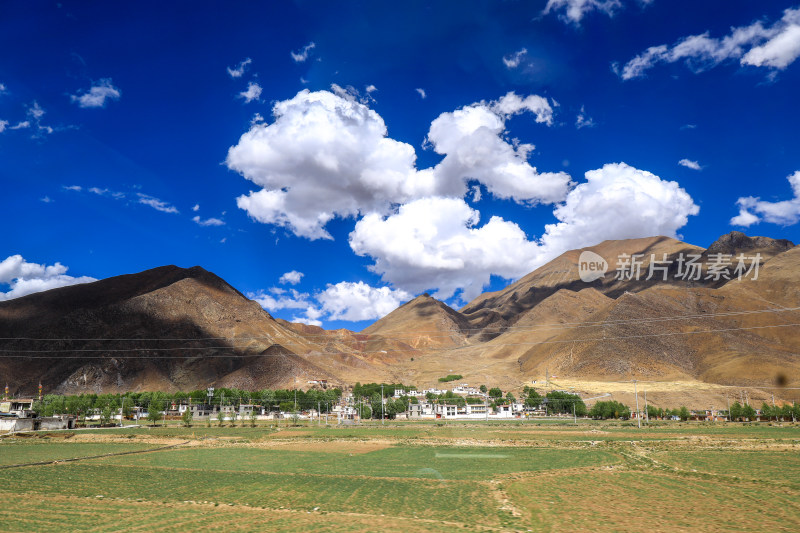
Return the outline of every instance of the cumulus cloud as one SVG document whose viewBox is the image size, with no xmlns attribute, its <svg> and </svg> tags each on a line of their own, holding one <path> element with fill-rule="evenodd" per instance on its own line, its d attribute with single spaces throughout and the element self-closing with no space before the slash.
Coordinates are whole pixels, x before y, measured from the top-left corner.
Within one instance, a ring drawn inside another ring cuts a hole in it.
<svg viewBox="0 0 800 533">
<path fill-rule="evenodd" d="M 702 170 L 702 166 L 696 161 L 691 160 L 684 158 L 679 161 L 678 164 L 687 168 L 694 170 Z"/>
<path fill-rule="evenodd" d="M 527 49 L 523 47 L 519 50 L 502 58 L 504 64 L 507 68 L 512 69 L 517 68 L 520 64 L 527 54 Z"/>
<path fill-rule="evenodd" d="M 199 211 L 200 207 L 199 204 L 196 204 L 192 207 L 192 211 L 195 212 Z"/>
<path fill-rule="evenodd" d="M 299 283 L 304 275 L 304 273 L 294 270 L 285 273 L 280 277 L 279 282 L 281 284 L 288 284 L 295 285 Z"/>
<path fill-rule="evenodd" d="M 309 43 L 296 52 L 291 50 L 290 54 L 293 61 L 297 63 L 304 62 L 308 59 L 310 53 L 316 46 L 314 42 L 309 42 Z"/>
<path fill-rule="evenodd" d="M 247 68 L 252 62 L 251 58 L 247 58 L 242 61 L 235 67 L 227 67 L 227 72 L 230 77 L 235 79 L 243 76 Z"/>
<path fill-rule="evenodd" d="M 425 89 L 421 88 L 415 88 L 416 91 L 422 99 L 426 99 L 427 95 Z"/>
<path fill-rule="evenodd" d="M 651 47 L 632 59 L 617 71 L 623 81 L 643 76 L 647 70 L 660 63 L 672 63 L 683 61 L 693 72 L 701 72 L 727 61 L 738 59 L 740 64 L 783 70 L 800 56 L 800 8 L 785 10 L 782 18 L 767 27 L 759 20 L 747 26 L 732 28 L 729 34 L 719 38 L 710 37 L 708 32 L 701 34 L 684 37 L 671 46 L 661 45 Z"/>
<path fill-rule="evenodd" d="M 197 224 L 204 227 L 213 226 L 221 226 L 226 225 L 224 221 L 218 218 L 213 218 L 203 219 L 199 216 L 196 216 L 191 219 Z M 173 212 L 171 211 L 165 211 L 168 212 Z"/>
<path fill-rule="evenodd" d="M 756 197 L 742 197 L 738 199 L 737 203 L 741 212 L 729 222 L 733 225 L 748 227 L 761 221 L 786 226 L 796 224 L 800 219 L 800 171 L 797 171 L 787 177 L 793 192 L 794 197 L 790 200 L 774 202 L 763 201 Z"/>
<path fill-rule="evenodd" d="M 538 248 L 516 224 L 495 216 L 482 227 L 477 227 L 481 215 L 459 198 L 432 197 L 416 200 L 399 207 L 398 212 L 387 217 L 376 214 L 367 215 L 357 223 L 349 238 L 351 248 L 358 255 L 371 257 L 376 261 L 369 269 L 381 275 L 383 280 L 403 289 L 417 293 L 430 288 L 437 288 L 436 298 L 448 299 L 460 288 L 466 300 L 474 298 L 490 280 L 492 273 L 512 280 L 529 272 Z"/>
<path fill-rule="evenodd" d="M 80 108 L 104 108 L 108 100 L 119 100 L 121 96 L 121 91 L 113 85 L 111 78 L 105 78 L 92 85 L 88 91 L 80 92 L 75 95 L 71 95 L 70 98 L 73 103 L 77 103 Z"/>
<path fill-rule="evenodd" d="M 543 254 L 538 263 L 549 260 L 565 251 L 593 245 L 607 239 L 624 239 L 660 235 L 677 238 L 677 231 L 688 222 L 688 216 L 699 214 L 699 207 L 695 205 L 691 197 L 677 182 L 664 180 L 649 172 L 632 167 L 624 163 L 613 163 L 585 173 L 587 181 L 578 185 L 553 212 L 559 223 L 545 225 L 545 233 L 540 240 Z"/>
<path fill-rule="evenodd" d="M 159 211 L 166 213 L 179 213 L 178 209 L 170 204 L 159 199 L 142 193 L 136 193 L 139 198 L 138 203 L 142 204 L 147 205 Z"/>
<path fill-rule="evenodd" d="M 388 287 L 373 287 L 363 282 L 342 282 L 335 284 L 328 284 L 325 289 L 314 294 L 305 293 L 292 289 L 275 288 L 246 295 L 256 301 L 265 309 L 273 312 L 286 309 L 302 310 L 302 314 L 298 314 L 292 317 L 292 321 L 321 326 L 324 320 L 363 321 L 381 318 L 412 298 L 411 294 L 401 290 L 392 289 Z"/>
<path fill-rule="evenodd" d="M 249 103 L 255 100 L 259 100 L 262 93 L 262 87 L 257 83 L 253 82 L 249 82 L 246 90 L 239 93 L 239 97 L 244 99 L 245 103 Z"/>
<path fill-rule="evenodd" d="M 355 217 L 369 212 L 387 213 L 391 206 L 423 197 L 436 196 L 464 197 L 469 179 L 481 182 L 493 196 L 531 205 L 561 201 L 569 188 L 570 178 L 566 173 L 540 173 L 528 163 L 528 154 L 534 147 L 529 144 L 511 144 L 504 139 L 506 119 L 524 112 L 534 113 L 536 123 L 552 124 L 553 111 L 546 99 L 535 95 L 520 97 L 512 92 L 496 101 L 480 102 L 439 116 L 431 125 L 425 144 L 444 157 L 434 168 L 416 169 L 416 153 L 411 145 L 389 138 L 383 118 L 358 100 L 348 91 L 337 86 L 336 92 L 303 90 L 292 99 L 275 103 L 273 124 L 255 123 L 228 152 L 226 165 L 262 188 L 237 199 L 237 205 L 258 221 L 287 228 L 296 235 L 312 239 L 331 238 L 324 226 L 335 217 Z"/>
<path fill-rule="evenodd" d="M 2 133 L 6 128 L 9 124 L 10 123 L 6 120 L 0 120 L 0 133 Z"/>
<path fill-rule="evenodd" d="M 91 282 L 97 280 L 88 276 L 76 277 L 65 274 L 69 268 L 57 262 L 53 265 L 47 265 L 27 262 L 21 255 L 13 255 L 0 262 L 0 285 L 6 285 L 11 289 L 6 292 L 0 292 L 0 301 L 9 300 L 30 294 L 64 286 Z"/>
<path fill-rule="evenodd" d="M 459 198 L 425 198 L 400 206 L 397 212 L 387 217 L 372 213 L 360 220 L 350 235 L 350 246 L 356 254 L 373 258 L 375 262 L 370 268 L 396 287 L 415 292 L 436 288 L 436 298 L 447 299 L 460 289 L 462 299 L 469 300 L 478 295 L 494 274 L 508 279 L 517 279 L 566 251 L 591 245 L 609 239 L 624 239 L 656 235 L 677 236 L 677 230 L 686 224 L 689 216 L 700 212 L 691 197 L 675 182 L 663 180 L 653 174 L 619 162 L 586 173 L 587 181 L 574 188 L 553 212 L 559 222 L 545 226 L 545 234 L 538 240 L 530 240 L 518 225 L 495 216 L 479 227 L 480 215 Z"/>
<path fill-rule="evenodd" d="M 404 291 L 385 287 L 375 288 L 363 282 L 341 282 L 334 285 L 329 284 L 325 290 L 315 296 L 320 305 L 320 309 L 328 320 L 338 320 L 353 321 L 374 320 L 382 317 L 399 307 L 402 303 L 411 299 L 412 295 Z"/>
<path fill-rule="evenodd" d="M 549 0 L 544 9 L 542 14 L 546 15 L 552 12 L 560 12 L 559 18 L 567 22 L 578 25 L 586 14 L 592 11 L 597 11 L 605 13 L 612 18 L 616 9 L 622 8 L 622 4 L 620 0 Z"/>
</svg>

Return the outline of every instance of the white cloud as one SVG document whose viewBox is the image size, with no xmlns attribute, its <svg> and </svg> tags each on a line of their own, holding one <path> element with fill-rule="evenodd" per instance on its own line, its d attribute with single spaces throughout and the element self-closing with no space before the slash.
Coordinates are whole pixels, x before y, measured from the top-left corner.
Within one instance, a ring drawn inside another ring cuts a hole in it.
<svg viewBox="0 0 800 533">
<path fill-rule="evenodd" d="M 437 193 L 443 196 L 462 197 L 466 194 L 464 178 L 480 181 L 493 196 L 526 204 L 551 203 L 563 200 L 571 183 L 569 175 L 563 172 L 541 173 L 528 163 L 528 155 L 535 147 L 530 144 L 509 144 L 503 137 L 506 131 L 505 122 L 509 117 L 527 111 L 534 113 L 537 123 L 552 124 L 553 111 L 546 99 L 535 95 L 523 98 L 511 92 L 496 101 L 482 102 L 440 115 L 431 125 L 427 140 L 436 152 L 446 157 L 432 169 L 437 183 Z"/>
<path fill-rule="evenodd" d="M 749 212 L 745 208 L 740 208 L 739 214 L 731 219 L 730 222 L 731 225 L 739 226 L 748 227 L 760 221 L 759 217 Z"/>
<path fill-rule="evenodd" d="M 416 91 L 422 99 L 426 99 L 427 98 L 427 94 L 424 88 L 415 88 Z"/>
<path fill-rule="evenodd" d="M 119 100 L 121 96 L 121 91 L 112 84 L 111 78 L 105 78 L 90 87 L 89 91 L 70 96 L 71 101 L 78 104 L 80 108 L 104 108 L 108 100 Z"/>
<path fill-rule="evenodd" d="M 712 38 L 706 33 L 684 37 L 671 46 L 663 45 L 651 47 L 629 61 L 618 73 L 624 81 L 643 76 L 646 71 L 659 63 L 674 63 L 682 60 L 693 72 L 701 72 L 729 60 L 739 59 L 740 64 L 761 67 L 767 67 L 779 70 L 784 69 L 800 56 L 800 8 L 785 10 L 782 18 L 766 28 L 760 20 L 746 26 L 732 28 L 729 34 L 721 38 Z"/>
<path fill-rule="evenodd" d="M 632 167 L 624 163 L 613 163 L 585 173 L 587 181 L 579 185 L 569 193 L 565 202 L 553 210 L 558 223 L 545 225 L 545 233 L 540 240 L 543 254 L 539 260 L 539 264 L 566 251 L 596 244 L 604 240 L 636 238 L 661 235 L 671 237 L 677 237 L 677 231 L 688 222 L 688 216 L 697 214 L 699 209 L 690 196 L 677 182 L 664 180 L 649 172 Z"/>
<path fill-rule="evenodd" d="M 370 94 L 378 90 L 376 86 L 371 84 L 365 88 L 366 93 Z"/>
<path fill-rule="evenodd" d="M 79 192 L 82 191 L 82 187 L 78 185 L 73 185 L 69 186 L 62 186 L 63 189 L 66 190 Z"/>
<path fill-rule="evenodd" d="M 679 161 L 678 164 L 693 170 L 702 170 L 702 166 L 696 161 L 694 161 L 684 158 Z"/>
<path fill-rule="evenodd" d="M 412 295 L 404 291 L 391 289 L 387 287 L 375 288 L 363 282 L 341 282 L 334 285 L 329 284 L 324 291 L 315 296 L 320 305 L 320 309 L 328 320 L 358 321 L 379 319 L 399 307 L 402 303 L 411 299 Z"/>
<path fill-rule="evenodd" d="M 517 68 L 520 64 L 523 59 L 527 54 L 527 49 L 523 47 L 523 48 L 513 53 L 503 57 L 502 59 L 505 66 L 510 69 Z"/>
<path fill-rule="evenodd" d="M 593 119 L 586 114 L 583 105 L 580 111 L 576 118 L 576 122 L 575 124 L 577 129 L 581 129 L 585 127 L 591 128 L 597 126 Z"/>
<path fill-rule="evenodd" d="M 5 84 L 4 83 L 0 83 L 0 94 L 6 93 L 7 92 L 7 88 Z"/>
<path fill-rule="evenodd" d="M 45 114 L 45 110 L 35 101 L 28 107 L 27 114 L 37 121 Z"/>
<path fill-rule="evenodd" d="M 0 133 L 1 133 L 5 130 L 9 123 L 7 120 L 0 120 Z"/>
<path fill-rule="evenodd" d="M 249 103 L 255 100 L 259 99 L 262 93 L 262 87 L 257 83 L 253 82 L 249 82 L 246 90 L 239 93 L 239 97 L 243 98 L 245 101 L 245 103 Z"/>
<path fill-rule="evenodd" d="M 199 211 L 200 207 L 199 204 L 196 204 L 192 207 L 192 211 L 195 212 Z"/>
<path fill-rule="evenodd" d="M 472 201 L 474 203 L 476 203 L 480 201 L 482 197 L 482 192 L 480 186 L 481 185 L 474 185 L 471 187 Z"/>
<path fill-rule="evenodd" d="M 512 280 L 529 272 L 531 263 L 537 252 L 537 244 L 527 240 L 525 233 L 514 223 L 495 217 L 481 227 L 477 227 L 481 215 L 459 198 L 432 197 L 416 200 L 400 206 L 397 213 L 385 218 L 377 214 L 367 215 L 357 223 L 349 238 L 351 247 L 357 255 L 373 257 L 376 262 L 369 269 L 381 275 L 383 280 L 405 290 L 416 293 L 436 287 L 436 298 L 449 299 L 458 289 L 462 289 L 466 300 L 474 298 L 490 280 L 492 273 Z"/>
<path fill-rule="evenodd" d="M 222 219 L 214 218 L 203 219 L 199 216 L 196 216 L 191 219 L 198 225 L 206 227 L 211 226 L 222 226 L 226 224 Z M 171 212 L 170 210 L 165 212 Z"/>
<path fill-rule="evenodd" d="M 761 221 L 786 226 L 796 224 L 800 219 L 800 171 L 796 171 L 787 177 L 793 192 L 794 197 L 790 200 L 774 202 L 763 201 L 756 197 L 742 197 L 738 199 L 737 204 L 740 209 L 740 214 L 729 221 L 732 225 L 749 226 Z"/>
<path fill-rule="evenodd" d="M 603 12 L 612 18 L 615 10 L 621 8 L 622 4 L 620 0 L 548 0 L 543 13 L 545 15 L 557 11 L 563 11 L 559 16 L 564 21 L 579 25 L 583 17 L 588 13 L 595 10 Z"/>
<path fill-rule="evenodd" d="M 242 61 L 235 67 L 227 67 L 227 72 L 230 77 L 235 79 L 242 77 L 244 73 L 247 68 L 252 62 L 251 58 L 247 58 Z"/>
<path fill-rule="evenodd" d="M 49 196 L 45 196 L 39 199 L 44 203 L 50 203 L 55 202 Z"/>
<path fill-rule="evenodd" d="M 295 285 L 299 283 L 304 275 L 304 273 L 293 270 L 285 273 L 280 277 L 279 282 L 281 284 L 288 284 Z"/>
<path fill-rule="evenodd" d="M 11 130 L 26 129 L 30 127 L 31 125 L 29 121 L 20 121 L 15 125 L 10 127 L 9 129 Z"/>
<path fill-rule="evenodd" d="M 290 54 L 294 62 L 298 63 L 301 62 L 305 62 L 308 58 L 310 53 L 316 46 L 314 42 L 310 42 L 299 50 L 298 52 L 291 51 Z"/>
<path fill-rule="evenodd" d="M 226 164 L 263 189 L 237 198 L 237 205 L 258 221 L 288 228 L 296 235 L 311 239 L 331 238 L 324 226 L 332 219 L 352 217 L 371 212 L 387 213 L 392 205 L 427 196 L 463 197 L 468 192 L 467 181 L 478 180 L 493 196 L 531 205 L 561 201 L 568 190 L 570 179 L 566 173 L 540 173 L 526 161 L 533 145 L 508 143 L 505 139 L 505 121 L 511 116 L 528 111 L 534 113 L 536 122 L 551 125 L 553 113 L 547 99 L 534 95 L 523 98 L 511 92 L 496 101 L 480 102 L 440 116 L 431 124 L 426 143 L 445 158 L 435 167 L 420 170 L 416 169 L 416 153 L 412 146 L 387 137 L 387 128 L 381 116 L 360 102 L 349 91 L 336 86 L 337 93 L 301 91 L 292 99 L 276 103 L 273 108 L 274 123 L 255 123 L 228 152 Z"/>
<path fill-rule="evenodd" d="M 327 285 L 326 289 L 313 295 L 292 289 L 273 288 L 268 291 L 261 291 L 246 295 L 257 302 L 265 309 L 272 312 L 287 309 L 303 310 L 303 314 L 293 316 L 292 321 L 321 326 L 324 320 L 362 321 L 381 318 L 398 307 L 404 302 L 411 299 L 412 295 L 404 291 L 392 289 L 388 287 L 373 287 L 363 282 L 343 282 Z"/>
<path fill-rule="evenodd" d="M 177 208 L 157 198 L 141 193 L 137 193 L 139 200 L 138 202 L 141 204 L 147 205 L 159 211 L 166 213 L 179 213 Z"/>
<path fill-rule="evenodd" d="M 459 289 L 463 290 L 462 299 L 469 300 L 478 295 L 493 275 L 515 280 L 568 250 L 593 245 L 608 239 L 622 239 L 661 235 L 675 237 L 677 230 L 686 224 L 689 216 L 700 212 L 691 198 L 677 183 L 663 180 L 651 173 L 618 162 L 586 173 L 587 182 L 577 185 L 553 211 L 559 223 L 546 225 L 544 235 L 537 241 L 529 240 L 518 224 L 495 217 L 482 226 L 478 226 L 480 215 L 460 199 L 446 198 L 426 198 L 400 206 L 397 212 L 387 217 L 372 213 L 359 221 L 350 236 L 350 246 L 356 254 L 371 257 L 376 261 L 370 268 L 393 286 L 415 293 L 436 288 L 438 298 L 447 299 Z"/>
<path fill-rule="evenodd" d="M 65 286 L 96 281 L 95 279 L 87 276 L 77 277 L 66 275 L 68 268 L 58 263 L 50 266 L 28 262 L 20 255 L 13 255 L 0 262 L 0 285 L 6 285 L 11 289 L 7 292 L 0 292 L 0 301 L 9 300 L 37 292 Z"/>
</svg>

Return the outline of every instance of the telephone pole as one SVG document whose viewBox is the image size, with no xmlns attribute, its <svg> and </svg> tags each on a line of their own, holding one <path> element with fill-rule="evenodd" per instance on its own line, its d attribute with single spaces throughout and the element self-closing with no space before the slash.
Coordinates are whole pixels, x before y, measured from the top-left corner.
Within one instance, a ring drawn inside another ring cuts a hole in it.
<svg viewBox="0 0 800 533">
<path fill-rule="evenodd" d="M 639 409 L 638 396 L 637 390 L 636 386 L 637 380 L 634 379 L 633 381 L 635 397 L 636 409 L 636 414 L 638 426 L 639 429 L 641 429 L 641 421 Z"/>
<path fill-rule="evenodd" d="M 647 402 L 646 389 L 644 391 L 644 401 L 645 405 L 644 408 L 646 424 L 650 425 L 649 424 L 649 417 L 648 406 Z"/>
<path fill-rule="evenodd" d="M 381 384 L 381 407 L 382 421 L 382 425 L 385 425 L 385 420 L 384 399 L 384 386 L 385 385 Z"/>
</svg>

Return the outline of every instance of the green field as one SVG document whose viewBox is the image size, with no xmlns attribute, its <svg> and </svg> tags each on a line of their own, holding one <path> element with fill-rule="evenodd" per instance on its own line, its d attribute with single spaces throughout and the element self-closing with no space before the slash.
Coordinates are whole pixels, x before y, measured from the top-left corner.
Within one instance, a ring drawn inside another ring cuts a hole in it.
<svg viewBox="0 0 800 533">
<path fill-rule="evenodd" d="M 253 531 L 482 531 L 720 531 L 797 530 L 800 526 L 800 425 L 665 424 L 640 430 L 628 423 L 501 423 L 398 423 L 341 428 L 312 425 L 297 427 L 173 427 L 85 430 L 0 438 L 0 522 L 2 531 L 183 531 L 190 528 Z M 51 464 L 2 468 L 10 465 L 53 460 Z"/>
</svg>

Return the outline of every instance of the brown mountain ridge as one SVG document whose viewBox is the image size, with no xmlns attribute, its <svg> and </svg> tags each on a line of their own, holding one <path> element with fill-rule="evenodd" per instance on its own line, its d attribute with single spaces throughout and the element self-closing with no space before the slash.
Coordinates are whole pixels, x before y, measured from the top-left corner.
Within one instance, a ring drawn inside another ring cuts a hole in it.
<svg viewBox="0 0 800 533">
<path fill-rule="evenodd" d="M 0 303 L 0 380 L 6 380 L 14 391 L 33 391 L 40 380 L 50 392 L 195 389 L 211 385 L 250 388 L 307 386 L 308 381 L 324 379 L 338 385 L 377 380 L 398 381 L 425 386 L 450 373 L 461 373 L 468 381 L 512 386 L 551 374 L 584 380 L 673 379 L 723 384 L 764 385 L 778 380 L 799 385 L 800 251 L 791 242 L 731 232 L 705 249 L 665 237 L 609 241 L 584 249 L 567 252 L 500 291 L 483 294 L 457 311 L 423 293 L 360 332 L 325 329 L 277 320 L 222 279 L 200 267 L 185 268 L 167 266 L 90 283 L 55 289 Z M 698 254 L 706 268 L 717 254 L 740 255 L 761 255 L 757 281 L 749 278 L 680 280 L 675 263 L 681 255 Z M 620 255 L 641 255 L 643 273 L 648 269 L 651 257 L 670 261 L 668 280 L 616 279 Z M 609 261 L 606 276 L 588 283 L 579 278 L 578 263 L 582 251 L 591 251 Z"/>
</svg>

